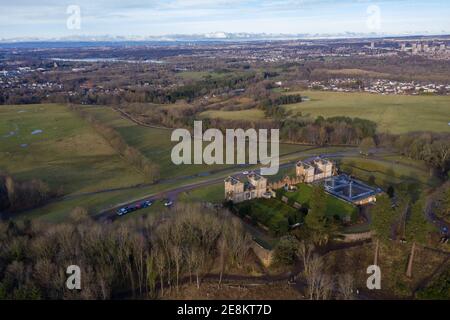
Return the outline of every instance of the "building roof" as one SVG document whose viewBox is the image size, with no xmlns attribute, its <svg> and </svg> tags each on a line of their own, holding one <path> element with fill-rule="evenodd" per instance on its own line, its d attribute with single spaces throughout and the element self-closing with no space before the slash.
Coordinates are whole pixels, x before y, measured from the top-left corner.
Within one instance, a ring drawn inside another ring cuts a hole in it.
<svg viewBox="0 0 450 320">
<path fill-rule="evenodd" d="M 341 175 L 330 178 L 325 181 L 325 187 L 326 191 L 335 196 L 349 202 L 356 202 L 376 195 L 382 192 L 381 188 L 373 187 L 369 186 L 360 181 L 343 174 Z"/>
<path fill-rule="evenodd" d="M 299 167 L 302 166 L 306 169 L 313 167 L 316 169 L 318 164 L 324 165 L 331 164 L 331 161 L 327 159 L 317 158 L 309 162 L 298 161 L 296 165 L 297 166 Z"/>
<path fill-rule="evenodd" d="M 312 167 L 311 166 L 311 165 L 307 163 L 302 161 L 298 161 L 296 165 L 296 166 L 300 167 L 302 166 L 306 168 Z"/>
<path fill-rule="evenodd" d="M 252 172 L 246 177 L 249 179 L 251 179 L 257 181 L 263 179 L 267 179 L 263 177 L 262 176 L 255 173 L 256 172 Z"/>
<path fill-rule="evenodd" d="M 331 161 L 327 159 L 317 158 L 312 161 L 316 164 L 319 164 L 326 165 L 331 163 Z"/>
<path fill-rule="evenodd" d="M 232 184 L 233 185 L 240 183 L 242 183 L 239 179 L 235 177 L 230 176 L 228 177 L 223 181 L 226 183 L 227 183 L 227 182 Z"/>
</svg>

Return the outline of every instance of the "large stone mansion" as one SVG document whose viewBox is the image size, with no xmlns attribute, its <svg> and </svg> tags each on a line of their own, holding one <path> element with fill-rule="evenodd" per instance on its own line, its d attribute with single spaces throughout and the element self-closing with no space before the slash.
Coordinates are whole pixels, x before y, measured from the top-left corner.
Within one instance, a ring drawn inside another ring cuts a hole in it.
<svg viewBox="0 0 450 320">
<path fill-rule="evenodd" d="M 308 163 L 300 161 L 296 163 L 296 175 L 300 178 L 302 182 L 308 183 L 312 183 L 316 181 L 321 180 L 332 177 L 335 173 L 335 166 L 333 162 L 329 160 L 325 159 L 318 158 Z"/>
<path fill-rule="evenodd" d="M 225 179 L 225 200 L 232 201 L 236 203 L 259 198 L 270 198 L 270 194 L 269 190 L 277 183 L 269 185 L 267 179 L 253 172 L 247 175 L 247 181 L 244 182 L 237 178 L 231 176 Z M 296 164 L 296 178 L 294 179 L 296 183 L 304 182 L 305 183 L 309 183 L 328 178 L 333 176 L 335 172 L 335 167 L 333 163 L 326 159 L 317 158 L 310 163 L 307 163 L 300 161 Z"/>
<path fill-rule="evenodd" d="M 225 199 L 236 203 L 259 198 L 269 198 L 274 196 L 274 191 L 283 187 L 287 189 L 300 183 L 313 183 L 319 181 L 323 184 L 326 192 L 340 199 L 356 205 L 363 205 L 376 202 L 376 196 L 383 191 L 378 188 L 374 188 L 367 185 L 344 174 L 337 175 L 335 163 L 327 159 L 317 158 L 308 163 L 300 161 L 296 163 L 296 177 L 290 177 L 288 176 L 277 182 L 273 182 L 269 184 L 267 179 L 253 172 L 247 175 L 247 181 L 244 182 L 237 178 L 231 176 L 225 179 Z"/>
<path fill-rule="evenodd" d="M 237 203 L 258 198 L 264 197 L 267 192 L 267 179 L 257 174 L 252 172 L 247 177 L 248 181 L 244 182 L 235 177 L 228 177 L 225 181 L 225 199 Z"/>
</svg>

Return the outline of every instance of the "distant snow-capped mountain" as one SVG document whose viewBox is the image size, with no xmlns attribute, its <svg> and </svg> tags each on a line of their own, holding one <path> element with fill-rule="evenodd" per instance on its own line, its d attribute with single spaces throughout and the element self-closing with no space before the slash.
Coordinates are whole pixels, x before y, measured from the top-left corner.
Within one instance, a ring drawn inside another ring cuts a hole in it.
<svg viewBox="0 0 450 320">
<path fill-rule="evenodd" d="M 43 42 L 47 41 L 51 42 L 56 41 L 91 42 L 109 42 L 132 41 L 216 41 L 230 41 L 275 40 L 306 39 L 332 39 L 355 38 L 372 38 L 394 36 L 409 36 L 414 35 L 430 36 L 430 34 L 423 32 L 405 33 L 400 35 L 377 33 L 363 33 L 349 32 L 330 34 L 325 34 L 321 33 L 313 34 L 288 34 L 248 33 L 242 32 L 238 33 L 216 32 L 211 33 L 193 34 L 178 34 L 158 36 L 146 36 L 136 35 L 124 36 L 102 35 L 77 35 L 49 38 L 27 37 L 18 38 L 0 39 L 0 42 Z M 446 34 L 443 31 L 442 35 Z"/>
</svg>

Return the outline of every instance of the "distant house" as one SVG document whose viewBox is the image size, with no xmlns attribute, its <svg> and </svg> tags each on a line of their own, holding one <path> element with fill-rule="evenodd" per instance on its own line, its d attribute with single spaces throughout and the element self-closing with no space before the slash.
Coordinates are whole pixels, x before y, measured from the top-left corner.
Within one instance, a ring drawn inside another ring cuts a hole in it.
<svg viewBox="0 0 450 320">
<path fill-rule="evenodd" d="M 312 183 L 316 181 L 331 177 L 334 174 L 335 170 L 334 164 L 330 160 L 318 158 L 308 163 L 300 161 L 296 163 L 296 173 L 297 177 L 301 178 L 302 182 L 308 183 Z"/>
<path fill-rule="evenodd" d="M 224 182 L 225 184 L 225 199 L 237 203 L 249 200 L 266 197 L 267 191 L 267 179 L 259 175 L 254 173 L 250 173 L 247 177 L 248 181 L 244 182 L 241 181 L 237 178 L 229 176 Z"/>
<path fill-rule="evenodd" d="M 80 85 L 80 88 L 83 89 L 92 89 L 94 87 L 94 83 L 90 80 L 89 80 L 85 82 Z"/>
</svg>

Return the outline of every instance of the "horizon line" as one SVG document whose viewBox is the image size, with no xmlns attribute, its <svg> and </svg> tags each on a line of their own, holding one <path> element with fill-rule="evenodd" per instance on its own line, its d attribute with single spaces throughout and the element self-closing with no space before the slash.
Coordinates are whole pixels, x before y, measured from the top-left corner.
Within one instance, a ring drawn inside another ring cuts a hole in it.
<svg viewBox="0 0 450 320">
<path fill-rule="evenodd" d="M 323 33 L 312 34 L 308 33 L 303 34 L 295 33 L 262 33 L 240 32 L 215 32 L 205 33 L 183 34 L 151 35 L 140 36 L 136 35 L 122 36 L 124 35 L 87 35 L 83 34 L 59 37 L 32 37 L 34 36 L 24 37 L 1 38 L 0 43 L 15 43 L 38 42 L 146 42 L 150 41 L 159 42 L 180 42 L 187 41 L 208 42 L 219 41 L 217 42 L 240 41 L 289 40 L 334 40 L 357 39 L 365 39 L 369 38 L 373 39 L 392 38 L 419 37 L 450 37 L 450 32 L 434 33 L 427 34 L 427 32 L 407 33 L 389 34 L 391 33 L 362 33 L 347 31 L 345 32 L 333 34 Z M 216 34 L 234 35 L 245 34 L 251 36 L 249 37 L 220 37 L 206 36 Z M 184 37 L 188 38 L 192 36 L 192 39 L 181 39 Z M 253 36 L 261 38 L 251 38 Z M 201 37 L 196 40 L 195 37 Z M 262 37 L 267 35 L 267 38 Z"/>
</svg>

